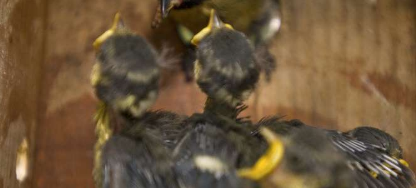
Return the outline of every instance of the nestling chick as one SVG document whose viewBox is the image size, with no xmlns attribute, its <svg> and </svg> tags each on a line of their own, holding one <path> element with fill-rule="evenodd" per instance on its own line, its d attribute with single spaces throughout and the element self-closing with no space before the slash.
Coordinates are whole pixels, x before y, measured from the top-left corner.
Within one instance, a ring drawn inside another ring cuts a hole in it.
<svg viewBox="0 0 416 188">
<path fill-rule="evenodd" d="M 209 25 L 193 38 L 193 42 L 197 47 L 197 62 L 195 68 L 195 77 L 200 89 L 208 95 L 203 114 L 194 114 L 185 122 L 189 129 L 177 146 L 174 152 L 174 157 L 176 162 L 175 170 L 181 182 L 187 187 L 235 187 L 252 186 L 251 182 L 247 182 L 236 175 L 236 168 L 252 165 L 266 147 L 260 147 L 260 139 L 252 136 L 251 130 L 247 123 L 237 118 L 242 109 L 241 107 L 242 101 L 246 99 L 253 89 L 258 79 L 258 73 L 252 48 L 243 33 L 233 30 L 231 26 L 222 22 L 212 10 Z"/>
<path fill-rule="evenodd" d="M 159 70 L 157 64 L 157 54 L 153 47 L 143 38 L 134 34 L 125 27 L 121 21 L 116 21 L 111 29 L 98 38 L 94 44 L 97 51 L 97 63 L 93 66 L 92 85 L 95 87 L 98 98 L 115 110 L 122 113 L 123 115 L 137 118 L 141 116 L 148 107 L 152 105 L 157 96 L 158 90 Z"/>
<path fill-rule="evenodd" d="M 268 51 L 267 47 L 271 40 L 277 33 L 280 29 L 281 21 L 279 9 L 280 5 L 278 0 L 220 0 L 160 0 L 160 13 L 166 18 L 169 14 L 178 24 L 178 32 L 184 44 L 191 48 L 189 35 L 198 32 L 205 27 L 204 22 L 205 24 L 209 17 L 209 10 L 214 9 L 218 12 L 219 17 L 223 19 L 225 22 L 229 23 L 237 30 L 246 34 L 254 46 L 256 51 L 258 51 L 267 57 L 262 61 L 256 62 L 261 65 L 262 70 L 266 73 L 267 78 L 270 79 L 271 74 L 276 67 L 274 58 Z M 184 65 L 185 69 L 190 70 L 186 67 L 192 67 L 193 65 L 191 61 L 183 61 L 189 65 Z M 186 55 L 187 58 L 193 55 Z"/>
<path fill-rule="evenodd" d="M 205 28 L 193 38 L 192 43 L 197 45 L 197 59 L 195 65 L 195 75 L 196 81 L 203 92 L 207 94 L 210 102 L 220 102 L 229 107 L 234 108 L 239 105 L 243 101 L 247 99 L 252 92 L 259 78 L 259 71 L 253 49 L 244 34 L 235 30 L 228 24 L 223 23 L 213 10 L 209 25 Z"/>
<path fill-rule="evenodd" d="M 348 167 L 345 163 L 346 158 L 337 151 L 328 140 L 325 134 L 316 130 L 302 127 L 297 127 L 296 122 L 289 122 L 281 121 L 280 124 L 285 127 L 291 127 L 291 133 L 281 138 L 268 128 L 261 128 L 260 132 L 265 138 L 270 145 L 268 151 L 263 155 L 252 169 L 239 169 L 239 175 L 243 177 L 249 177 L 260 182 L 262 188 L 268 188 L 276 187 L 281 188 L 348 188 L 353 187 L 353 175 Z"/>
<path fill-rule="evenodd" d="M 92 75 L 92 82 L 98 97 L 101 101 L 101 105 L 96 117 L 97 125 L 96 131 L 98 139 L 95 146 L 94 177 L 97 187 L 146 187 L 150 188 L 179 187 L 177 180 L 172 169 L 171 151 L 181 130 L 181 122 L 186 118 L 176 114 L 162 111 L 152 112 L 147 112 L 157 97 L 159 76 L 158 55 L 151 45 L 143 38 L 133 33 L 122 24 L 118 13 L 111 29 L 107 31 L 94 42 L 94 46 L 97 51 L 97 62 L 94 67 Z M 114 122 L 122 127 L 114 134 Z M 111 123 L 112 118 L 117 120 Z"/>
<path fill-rule="evenodd" d="M 335 147 L 338 154 L 344 157 L 343 163 L 348 166 L 349 173 L 344 171 L 342 174 L 351 174 L 345 176 L 352 177 L 350 181 L 335 181 L 337 176 L 328 176 L 329 178 L 322 176 L 316 176 L 323 178 L 317 181 L 325 184 L 316 184 L 320 187 L 377 187 L 412 187 L 415 183 L 414 173 L 409 168 L 406 162 L 402 159 L 391 156 L 388 149 L 383 146 L 367 142 L 362 138 L 358 139 L 351 136 L 358 132 L 342 133 L 337 131 L 321 129 L 306 125 L 297 120 L 288 122 L 280 121 L 277 117 L 259 122 L 259 126 L 269 127 L 280 136 L 284 138 L 288 137 L 299 130 L 306 130 L 310 132 L 316 131 L 320 132 L 327 137 L 327 142 L 333 147 Z M 246 169 L 239 174 L 247 178 L 254 179 L 259 181 L 263 180 L 267 180 L 268 175 L 272 170 L 267 171 L 260 176 L 255 173 L 256 168 Z M 316 187 L 309 183 L 299 187 Z M 309 171 L 311 177 L 317 174 L 313 171 Z M 330 156 L 321 155 L 321 159 L 326 159 Z M 264 156 L 263 161 L 272 160 Z M 309 161 L 308 165 L 312 166 L 315 162 Z M 290 187 L 287 181 L 285 187 Z M 322 142 L 317 142 L 321 144 L 329 144 Z M 270 162 L 262 162 L 263 165 Z M 301 183 L 306 180 L 301 179 Z M 362 130 L 357 129 L 359 133 Z M 333 182 L 330 184 L 326 183 Z M 260 159 L 258 163 L 262 160 Z M 349 182 L 349 184 L 344 183 Z"/>
</svg>

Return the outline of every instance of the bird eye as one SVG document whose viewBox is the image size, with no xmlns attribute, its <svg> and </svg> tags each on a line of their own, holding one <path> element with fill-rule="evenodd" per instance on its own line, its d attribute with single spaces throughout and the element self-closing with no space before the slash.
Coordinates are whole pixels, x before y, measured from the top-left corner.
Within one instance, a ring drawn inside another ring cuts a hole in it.
<svg viewBox="0 0 416 188">
<path fill-rule="evenodd" d="M 300 162 L 300 160 L 298 156 L 294 156 L 292 157 L 291 158 L 291 162 L 296 164 Z"/>
</svg>

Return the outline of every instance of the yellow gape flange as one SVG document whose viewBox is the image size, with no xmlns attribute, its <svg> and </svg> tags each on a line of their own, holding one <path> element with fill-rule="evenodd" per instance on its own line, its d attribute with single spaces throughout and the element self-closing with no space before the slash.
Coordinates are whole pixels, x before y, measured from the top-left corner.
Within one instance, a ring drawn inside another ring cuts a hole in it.
<svg viewBox="0 0 416 188">
<path fill-rule="evenodd" d="M 214 9 L 212 9 L 211 12 L 210 19 L 208 25 L 208 26 L 203 29 L 197 34 L 195 35 L 191 41 L 192 44 L 196 46 L 198 46 L 199 42 L 208 35 L 215 29 L 217 28 L 221 28 L 225 27 L 229 29 L 233 29 L 234 28 L 230 25 L 222 22 L 221 20 L 216 13 Z"/>
<path fill-rule="evenodd" d="M 120 18 L 120 12 L 116 13 L 113 23 L 110 29 L 106 31 L 95 40 L 93 44 L 94 49 L 97 51 L 100 47 L 103 42 L 115 33 L 115 32 L 122 24 L 122 22 Z"/>
<path fill-rule="evenodd" d="M 260 132 L 269 144 L 269 147 L 265 154 L 256 162 L 252 168 L 244 169 L 239 169 L 238 173 L 240 177 L 249 179 L 257 181 L 262 179 L 269 174 L 275 169 L 276 169 L 281 162 L 284 154 L 284 147 L 282 142 L 277 136 L 277 135 L 270 130 L 266 128 L 262 128 Z"/>
<path fill-rule="evenodd" d="M 399 162 L 403 165 L 407 167 L 409 167 L 409 166 L 408 162 L 403 159 L 399 159 Z"/>
</svg>

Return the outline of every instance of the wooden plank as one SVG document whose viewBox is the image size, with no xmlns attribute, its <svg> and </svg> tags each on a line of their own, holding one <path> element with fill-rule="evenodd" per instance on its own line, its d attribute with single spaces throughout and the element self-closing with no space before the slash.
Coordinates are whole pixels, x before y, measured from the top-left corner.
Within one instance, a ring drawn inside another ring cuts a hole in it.
<svg viewBox="0 0 416 188">
<path fill-rule="evenodd" d="M 283 25 L 280 33 L 273 42 L 272 51 L 280 63 L 271 83 L 261 82 L 255 94 L 248 102 L 250 106 L 246 113 L 256 120 L 268 115 L 280 114 L 290 118 L 298 118 L 307 123 L 324 127 L 348 130 L 360 125 L 370 125 L 384 129 L 399 139 L 405 149 L 405 156 L 416 171 L 416 148 L 410 146 L 416 144 L 416 60 L 415 56 L 416 34 L 416 2 L 412 0 L 313 0 L 282 0 Z M 94 59 L 94 53 L 90 43 L 110 25 L 114 13 L 119 10 L 128 26 L 138 33 L 145 36 L 159 46 L 167 44 L 178 49 L 178 39 L 173 37 L 177 32 L 168 24 L 156 31 L 150 30 L 150 24 L 156 5 L 154 1 L 122 0 L 118 1 L 104 0 L 99 2 L 78 0 L 56 0 L 48 2 L 48 17 L 44 76 L 40 112 L 40 126 L 36 133 L 37 141 L 34 187 L 92 187 L 92 151 L 94 139 L 92 116 L 96 101 L 89 83 L 89 75 Z M 183 114 L 190 114 L 202 110 L 205 97 L 194 84 L 185 84 L 183 76 L 174 71 L 166 73 L 158 101 L 154 108 L 171 110 Z"/>
<path fill-rule="evenodd" d="M 0 188 L 30 187 L 32 176 L 31 169 L 33 162 L 35 140 L 34 135 L 37 124 L 37 107 L 40 88 L 40 74 L 43 57 L 44 23 L 45 18 L 44 15 L 45 5 L 44 1 L 19 0 L 0 0 L 0 168 Z M 18 152 L 21 159 L 19 163 L 22 170 L 21 179 L 24 182 L 18 183 L 16 171 Z M 18 150 L 23 144 L 25 149 Z"/>
<path fill-rule="evenodd" d="M 294 0 L 292 1 L 283 1 L 283 25 L 280 35 L 274 42 L 275 46 L 273 52 L 279 61 L 279 68 L 270 84 L 263 84 L 259 89 L 256 117 L 278 113 L 291 118 L 298 118 L 308 123 L 325 127 L 346 130 L 362 125 L 371 125 L 387 131 L 397 138 L 405 149 L 405 155 L 414 170 L 416 166 L 416 150 L 412 147 L 416 142 L 416 137 L 414 133 L 416 128 L 416 72 L 415 46 L 416 40 L 416 2 L 411 0 L 398 1 L 390 0 L 363 1 L 359 0 L 339 1 L 320 0 L 314 1 Z"/>
</svg>

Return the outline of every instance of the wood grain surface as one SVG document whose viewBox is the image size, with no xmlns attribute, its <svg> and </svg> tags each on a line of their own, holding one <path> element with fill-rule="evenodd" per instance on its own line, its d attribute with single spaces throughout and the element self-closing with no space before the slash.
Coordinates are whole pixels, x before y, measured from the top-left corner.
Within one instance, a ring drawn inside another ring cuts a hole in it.
<svg viewBox="0 0 416 188">
<path fill-rule="evenodd" d="M 265 116 L 277 114 L 285 115 L 287 119 L 298 118 L 310 124 L 327 128 L 346 130 L 363 125 L 370 125 L 383 129 L 399 139 L 405 151 L 405 157 L 416 171 L 416 108 L 416 0 L 282 0 L 282 30 L 273 41 L 271 50 L 278 61 L 278 68 L 269 84 L 262 80 L 255 93 L 248 101 L 249 109 L 244 113 L 257 121 Z M 77 0 L 30 1 L 26 0 L 0 0 L 0 5 L 8 5 L 15 15 L 26 21 L 13 26 L 11 31 L 5 24 L 13 23 L 12 18 L 3 18 L 6 8 L 0 7 L 0 108 L 7 113 L 0 113 L 0 165 L 6 164 L 6 168 L 0 168 L 0 186 L 13 188 L 19 186 L 12 180 L 15 151 L 23 136 L 33 132 L 36 142 L 29 142 L 35 145 L 33 169 L 33 187 L 38 188 L 58 187 L 62 188 L 93 187 L 92 175 L 93 144 L 95 139 L 92 116 L 96 107 L 96 100 L 89 82 L 89 74 L 95 58 L 91 42 L 111 25 L 113 15 L 119 10 L 127 25 L 133 30 L 149 39 L 158 47 L 169 46 L 180 54 L 181 48 L 172 23 L 167 21 L 156 32 L 149 27 L 156 7 L 156 0 L 97 0 L 93 1 Z M 194 83 L 186 84 L 179 70 L 170 70 L 165 73 L 159 98 L 153 109 L 164 109 L 183 114 L 191 114 L 202 110 L 205 98 Z M 45 32 L 28 32 L 40 26 L 26 26 L 32 22 L 42 25 L 45 21 Z M 23 76 L 14 84 L 18 76 L 10 76 L 17 69 Z M 7 40 L 32 42 L 5 45 Z M 10 81 L 16 89 L 2 87 Z M 4 136 L 7 132 L 15 132 L 16 136 Z M 2 73 L 5 65 L 9 66 L 7 74 Z M 38 66 L 43 58 L 43 66 Z M 42 77 L 41 84 L 36 83 Z M 31 7 L 39 8 L 32 11 Z"/>
<path fill-rule="evenodd" d="M 35 131 L 37 126 L 38 114 L 38 103 L 40 88 L 42 60 L 44 56 L 45 18 L 45 2 L 38 0 L 0 0 L 0 188 L 15 188 L 19 187 L 24 188 L 31 186 L 35 139 Z M 28 175 L 23 182 L 19 183 L 16 174 L 17 153 L 28 158 L 28 165 L 24 165 Z M 18 152 L 19 147 L 23 144 L 23 140 L 27 140 L 28 146 L 26 152 Z"/>
</svg>

